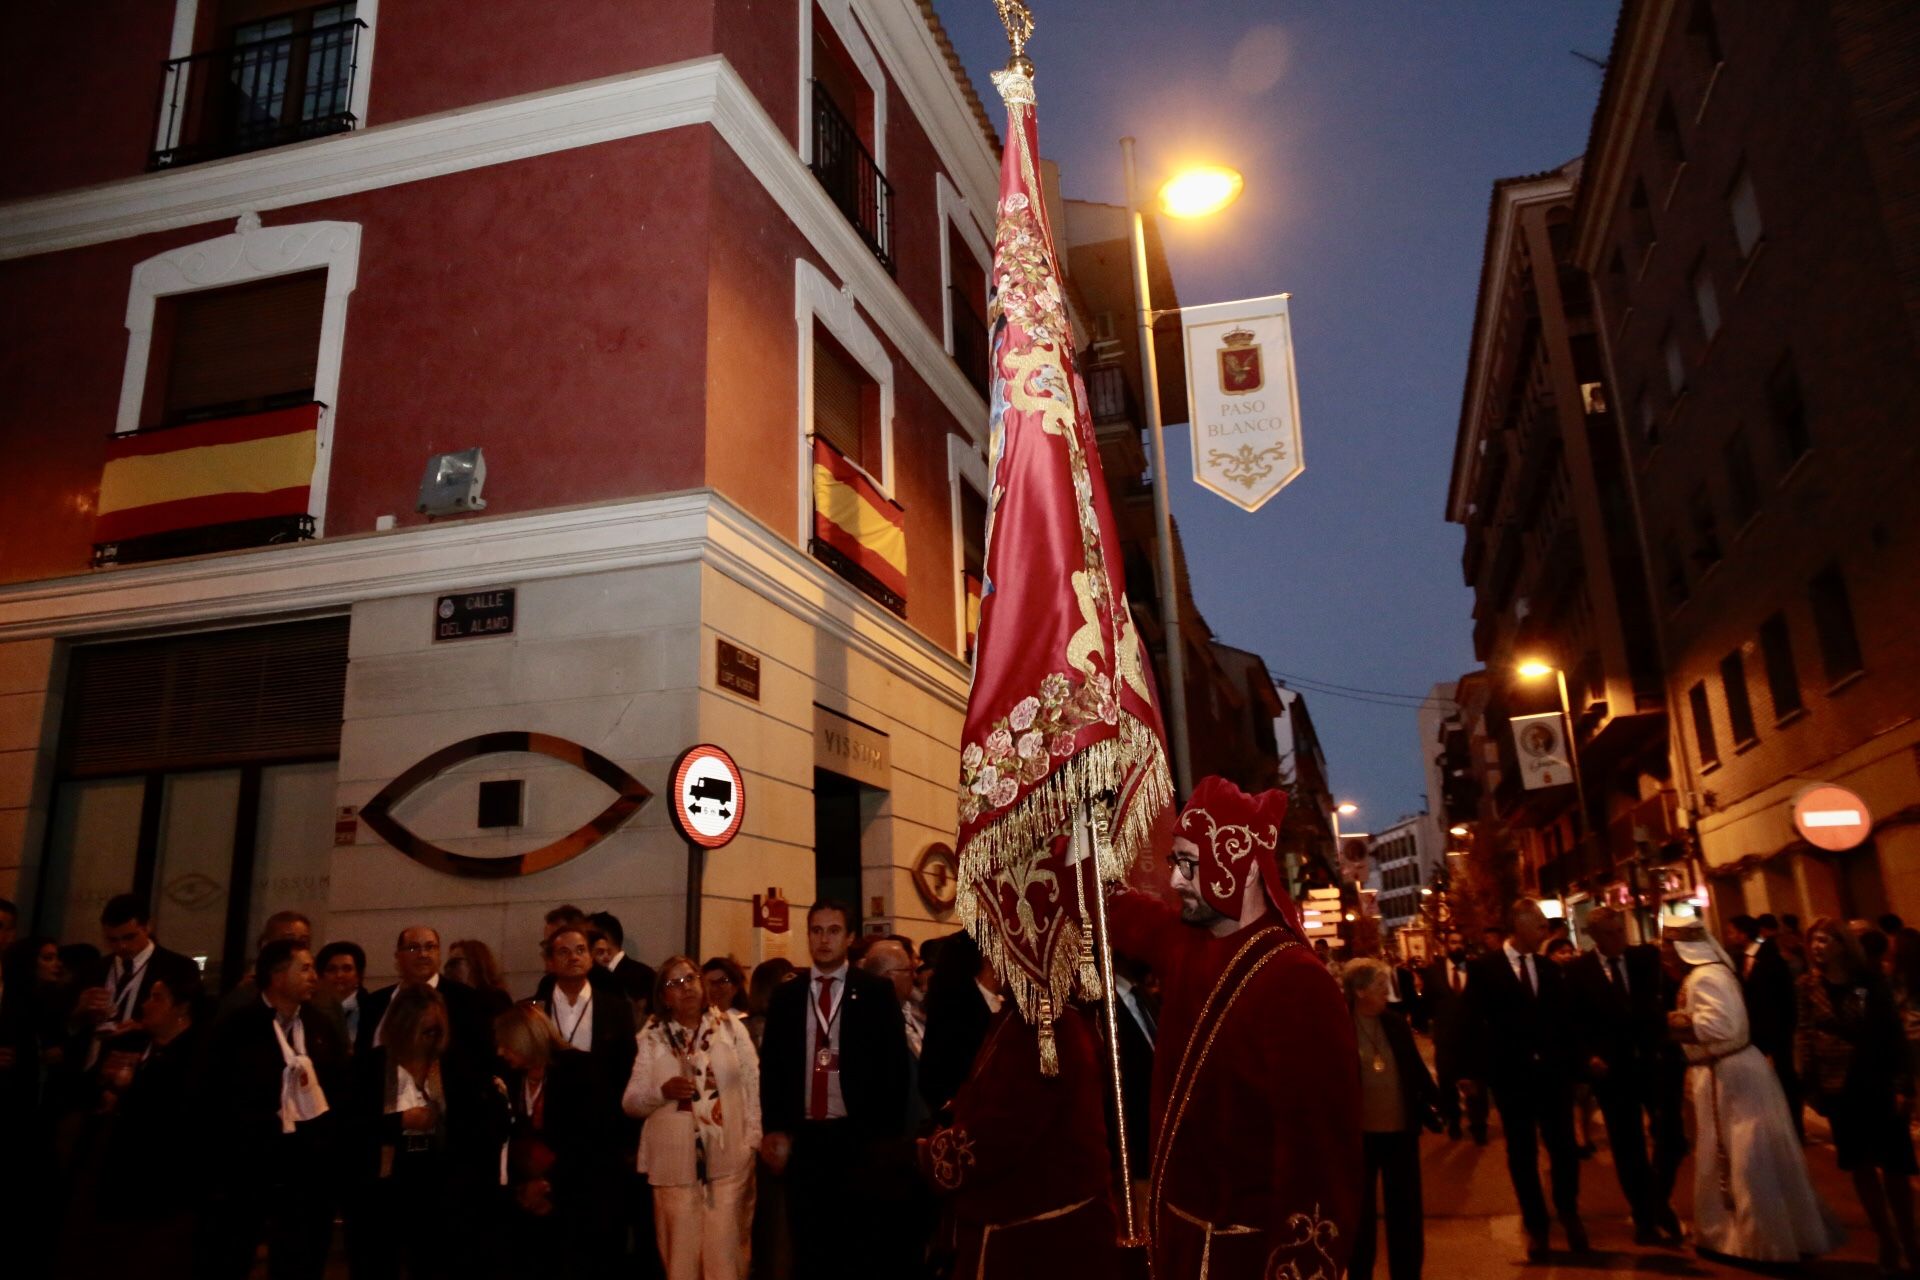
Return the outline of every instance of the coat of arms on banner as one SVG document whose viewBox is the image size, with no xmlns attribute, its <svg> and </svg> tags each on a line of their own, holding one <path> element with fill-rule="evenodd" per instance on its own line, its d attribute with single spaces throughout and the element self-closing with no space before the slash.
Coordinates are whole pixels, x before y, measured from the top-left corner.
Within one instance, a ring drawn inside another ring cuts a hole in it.
<svg viewBox="0 0 1920 1280">
<path fill-rule="evenodd" d="M 1241 395 L 1255 393 L 1264 386 L 1261 345 L 1254 341 L 1255 334 L 1246 328 L 1237 328 L 1223 336 L 1224 345 L 1218 349 L 1221 391 L 1228 395 Z"/>
</svg>

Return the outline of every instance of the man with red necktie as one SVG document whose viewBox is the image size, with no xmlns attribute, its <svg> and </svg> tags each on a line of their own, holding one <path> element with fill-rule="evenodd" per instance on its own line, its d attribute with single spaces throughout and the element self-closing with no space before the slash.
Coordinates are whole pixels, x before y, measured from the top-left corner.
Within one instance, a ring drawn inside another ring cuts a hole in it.
<svg viewBox="0 0 1920 1280">
<path fill-rule="evenodd" d="M 893 1274 L 894 1259 L 871 1257 L 878 1233 L 848 1217 L 848 1203 L 861 1201 L 888 1145 L 903 1140 L 911 1063 L 904 1023 L 890 983 L 848 964 L 852 913 L 844 903 L 822 899 L 807 912 L 810 965 L 804 980 L 781 985 L 770 1002 L 762 1051 L 761 1092 L 763 1127 L 762 1157 L 775 1174 L 787 1173 L 796 1275 L 799 1279 L 847 1273 L 871 1262 L 875 1274 Z"/>
</svg>

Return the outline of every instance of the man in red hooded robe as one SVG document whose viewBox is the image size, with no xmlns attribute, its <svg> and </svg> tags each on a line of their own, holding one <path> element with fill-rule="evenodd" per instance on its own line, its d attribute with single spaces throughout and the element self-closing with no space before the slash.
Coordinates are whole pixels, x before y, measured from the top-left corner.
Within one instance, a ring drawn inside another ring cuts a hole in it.
<svg viewBox="0 0 1920 1280">
<path fill-rule="evenodd" d="M 1181 813 L 1169 860 L 1179 911 L 1141 893 L 1117 893 L 1109 910 L 1115 950 L 1151 965 L 1161 978 L 1162 1003 L 1154 1067 L 1146 1222 L 1157 1276 L 1201 1280 L 1339 1280 L 1352 1248 L 1363 1183 L 1358 1060 L 1351 1017 L 1339 988 L 1313 954 L 1285 884 L 1277 852 L 1287 796 L 1277 789 L 1253 797 L 1215 776 L 1202 781 Z"/>
</svg>

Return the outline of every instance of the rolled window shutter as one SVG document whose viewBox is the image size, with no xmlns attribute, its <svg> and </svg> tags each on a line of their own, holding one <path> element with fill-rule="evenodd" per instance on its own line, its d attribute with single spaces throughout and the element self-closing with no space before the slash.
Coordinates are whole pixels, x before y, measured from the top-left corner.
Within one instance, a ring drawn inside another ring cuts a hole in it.
<svg viewBox="0 0 1920 1280">
<path fill-rule="evenodd" d="M 248 412 L 302 393 L 310 395 L 314 384 L 326 283 L 325 269 L 162 299 L 172 313 L 160 322 L 172 328 L 171 360 L 165 385 L 164 420 L 175 421 L 217 409 Z"/>
<path fill-rule="evenodd" d="M 813 368 L 814 432 L 855 464 L 865 468 L 866 460 L 863 455 L 863 384 L 869 381 L 838 345 L 822 335 L 815 334 Z"/>
<path fill-rule="evenodd" d="M 333 756 L 338 754 L 343 712 L 349 619 L 331 618 L 80 647 L 73 651 L 61 752 L 62 776 L 82 777 Z"/>
</svg>

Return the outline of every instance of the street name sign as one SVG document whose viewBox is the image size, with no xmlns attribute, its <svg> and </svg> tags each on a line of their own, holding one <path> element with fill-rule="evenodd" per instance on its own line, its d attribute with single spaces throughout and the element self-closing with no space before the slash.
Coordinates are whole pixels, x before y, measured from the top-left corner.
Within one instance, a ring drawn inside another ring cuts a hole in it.
<svg viewBox="0 0 1920 1280">
<path fill-rule="evenodd" d="M 1304 471 L 1298 398 L 1287 294 L 1182 309 L 1195 483 L 1250 513 L 1257 510 Z"/>
</svg>

